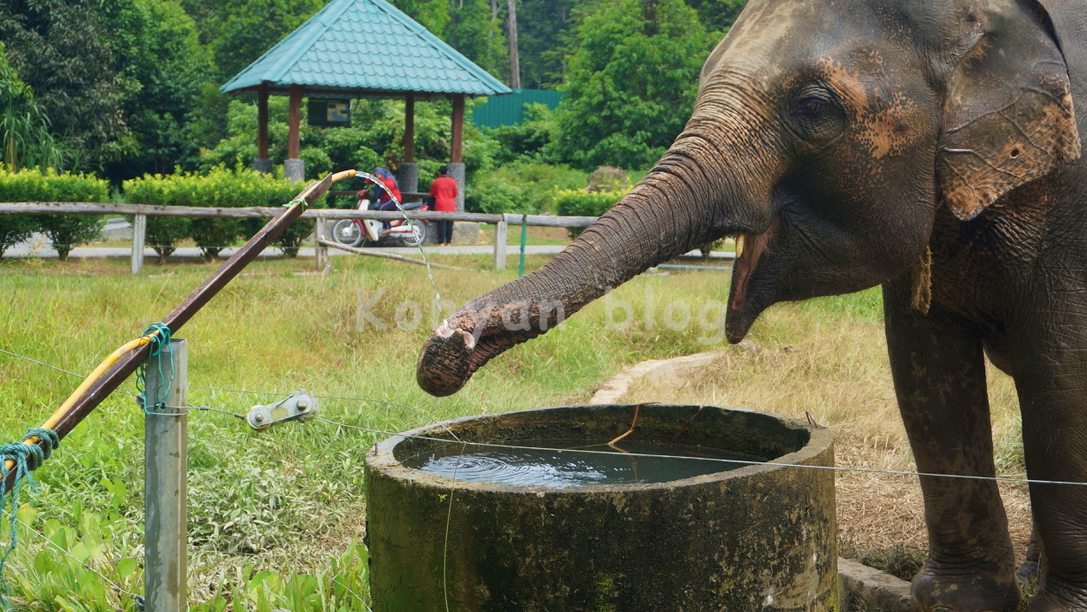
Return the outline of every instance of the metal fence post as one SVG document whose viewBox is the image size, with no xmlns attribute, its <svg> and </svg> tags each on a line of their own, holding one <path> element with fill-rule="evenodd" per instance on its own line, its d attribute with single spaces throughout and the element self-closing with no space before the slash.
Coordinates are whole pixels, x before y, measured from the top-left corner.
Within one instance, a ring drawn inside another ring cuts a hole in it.
<svg viewBox="0 0 1087 612">
<path fill-rule="evenodd" d="M 504 216 L 502 221 L 498 221 L 496 226 L 494 260 L 494 265 L 496 269 L 506 269 L 507 245 L 507 236 L 508 224 Z"/>
<path fill-rule="evenodd" d="M 145 609 L 151 612 L 170 612 L 187 610 L 187 541 L 186 518 L 187 430 L 187 343 L 183 340 L 173 340 L 158 356 L 149 358 L 146 370 L 146 398 L 165 398 L 165 406 L 152 407 L 145 419 Z"/>
<path fill-rule="evenodd" d="M 141 273 L 144 261 L 144 254 L 147 220 L 147 216 L 142 214 L 136 214 L 133 220 L 133 231 L 131 261 L 131 271 L 133 275 L 137 275 Z"/>
</svg>

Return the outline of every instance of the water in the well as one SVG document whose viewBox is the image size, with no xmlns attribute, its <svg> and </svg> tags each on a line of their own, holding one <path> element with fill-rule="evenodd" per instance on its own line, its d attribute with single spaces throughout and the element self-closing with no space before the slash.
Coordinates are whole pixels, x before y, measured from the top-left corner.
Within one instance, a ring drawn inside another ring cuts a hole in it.
<svg viewBox="0 0 1087 612">
<path fill-rule="evenodd" d="M 621 442 L 621 451 L 606 445 L 588 446 L 574 443 L 564 444 L 550 440 L 510 442 L 501 447 L 474 446 L 457 443 L 443 444 L 406 459 L 404 465 L 438 475 L 466 481 L 513 485 L 561 488 L 580 486 L 667 482 L 740 468 L 748 464 L 728 460 L 753 461 L 757 458 L 711 448 L 648 442 Z"/>
</svg>

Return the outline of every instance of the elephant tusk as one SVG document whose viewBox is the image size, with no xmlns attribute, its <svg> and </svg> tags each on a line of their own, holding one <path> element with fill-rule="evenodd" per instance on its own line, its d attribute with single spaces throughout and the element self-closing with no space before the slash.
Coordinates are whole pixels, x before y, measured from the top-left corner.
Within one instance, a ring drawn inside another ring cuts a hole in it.
<svg viewBox="0 0 1087 612">
<path fill-rule="evenodd" d="M 744 247 L 744 243 L 745 235 L 739 234 L 735 239 L 735 256 L 738 260 L 742 256 Z"/>
</svg>

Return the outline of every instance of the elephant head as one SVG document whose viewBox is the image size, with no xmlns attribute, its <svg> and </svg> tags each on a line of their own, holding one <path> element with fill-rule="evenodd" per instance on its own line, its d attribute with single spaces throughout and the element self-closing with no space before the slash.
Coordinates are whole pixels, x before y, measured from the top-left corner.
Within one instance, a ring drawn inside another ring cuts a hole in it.
<svg viewBox="0 0 1087 612">
<path fill-rule="evenodd" d="M 722 236 L 736 236 L 738 245 L 728 302 L 726 332 L 729 342 L 740 342 L 760 313 L 776 302 L 863 290 L 905 274 L 925 255 L 939 208 L 946 206 L 965 223 L 1018 187 L 1043 176 L 1080 153 L 1067 67 L 1043 3 L 1024 0 L 752 0 L 704 65 L 692 117 L 666 154 L 637 186 L 566 249 L 538 271 L 469 302 L 439 326 L 425 346 L 416 375 L 422 388 L 439 397 L 459 390 L 475 370 L 506 349 L 542 333 L 593 300 L 650 267 Z"/>
</svg>

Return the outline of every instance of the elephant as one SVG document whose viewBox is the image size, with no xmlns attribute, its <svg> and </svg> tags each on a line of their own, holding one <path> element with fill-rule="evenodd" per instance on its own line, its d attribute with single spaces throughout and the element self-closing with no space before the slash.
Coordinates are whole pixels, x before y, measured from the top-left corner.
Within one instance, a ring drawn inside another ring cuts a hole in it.
<svg viewBox="0 0 1087 612">
<path fill-rule="evenodd" d="M 1011 539 L 996 482 L 984 359 L 1013 377 L 1020 405 L 1026 470 L 1031 481 L 1087 482 L 1087 164 L 1082 160 L 1080 126 L 1087 125 L 1087 3 L 1067 0 L 752 0 L 703 65 L 692 115 L 680 135 L 640 183 L 541 269 L 469 302 L 435 329 L 418 359 L 417 380 L 423 389 L 437 397 L 454 393 L 489 359 L 552 328 L 562 319 L 648 268 L 720 237 L 736 236 L 738 247 L 728 295 L 725 336 L 740 343 L 760 313 L 775 303 L 882 287 L 886 338 L 896 396 L 920 474 L 973 475 L 974 480 L 921 476 L 929 551 L 911 589 L 921 610 L 1014 610 L 1019 604 Z M 1087 609 L 1087 487 L 1031 482 L 1030 495 L 1041 548 L 1039 588 L 1029 603 L 1029 610 Z"/>
</svg>

